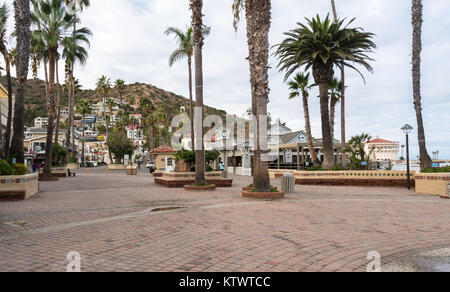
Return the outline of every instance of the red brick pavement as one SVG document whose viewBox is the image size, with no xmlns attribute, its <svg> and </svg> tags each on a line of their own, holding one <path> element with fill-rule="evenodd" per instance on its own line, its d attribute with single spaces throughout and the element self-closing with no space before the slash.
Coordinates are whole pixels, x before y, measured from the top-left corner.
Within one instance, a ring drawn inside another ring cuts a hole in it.
<svg viewBox="0 0 450 292">
<path fill-rule="evenodd" d="M 42 183 L 40 193 L 28 201 L 16 202 L 0 202 L 0 271 L 66 271 L 66 254 L 75 250 L 82 255 L 82 271 L 366 271 L 368 251 L 379 251 L 383 264 L 427 250 L 450 247 L 450 202 L 436 197 L 417 195 L 404 189 L 351 187 L 297 186 L 296 192 L 279 201 L 259 201 L 240 197 L 240 190 L 250 182 L 249 178 L 235 177 L 234 187 L 205 193 L 187 192 L 181 189 L 167 189 L 154 184 L 153 178 L 145 173 L 135 177 L 112 172 L 108 177 L 98 174 Z M 166 207 L 182 207 L 174 210 Z M 151 212 L 157 208 L 162 211 Z"/>
</svg>

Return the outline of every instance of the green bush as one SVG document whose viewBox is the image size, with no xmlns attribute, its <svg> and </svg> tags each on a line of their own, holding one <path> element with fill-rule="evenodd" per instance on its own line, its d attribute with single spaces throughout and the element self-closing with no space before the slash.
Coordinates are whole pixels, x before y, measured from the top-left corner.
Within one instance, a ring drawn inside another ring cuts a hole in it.
<svg viewBox="0 0 450 292">
<path fill-rule="evenodd" d="M 15 175 L 24 175 L 28 174 L 28 168 L 23 164 L 15 164 L 14 167 Z"/>
<path fill-rule="evenodd" d="M 13 170 L 10 165 L 6 160 L 0 160 L 0 175 L 3 176 L 12 175 L 14 171 Z"/>
<path fill-rule="evenodd" d="M 211 172 L 214 171 L 213 167 L 209 165 L 206 165 L 206 170 L 207 172 Z"/>
<path fill-rule="evenodd" d="M 450 166 L 445 166 L 447 167 L 437 168 L 429 168 L 423 171 L 425 173 L 450 173 Z"/>
<path fill-rule="evenodd" d="M 320 166 L 314 166 L 316 167 L 311 167 L 305 170 L 310 171 L 325 171 L 325 169 L 324 169 Z"/>
</svg>

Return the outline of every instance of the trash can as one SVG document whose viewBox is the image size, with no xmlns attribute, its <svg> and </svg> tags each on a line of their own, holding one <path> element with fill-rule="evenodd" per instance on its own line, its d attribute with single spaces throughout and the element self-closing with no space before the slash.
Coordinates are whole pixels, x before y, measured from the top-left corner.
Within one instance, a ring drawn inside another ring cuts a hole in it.
<svg viewBox="0 0 450 292">
<path fill-rule="evenodd" d="M 295 189 L 295 178 L 293 174 L 291 173 L 285 173 L 281 179 L 281 187 L 283 192 L 288 193 L 294 193 Z"/>
</svg>

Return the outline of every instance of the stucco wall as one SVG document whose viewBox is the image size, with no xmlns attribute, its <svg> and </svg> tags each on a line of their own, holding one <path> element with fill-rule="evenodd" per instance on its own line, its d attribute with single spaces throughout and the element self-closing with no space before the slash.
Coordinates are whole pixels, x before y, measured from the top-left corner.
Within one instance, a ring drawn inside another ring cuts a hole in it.
<svg viewBox="0 0 450 292">
<path fill-rule="evenodd" d="M 22 176 L 0 176 L 0 191 L 26 191 L 26 195 L 25 199 L 29 198 L 35 194 L 38 193 L 39 189 L 38 174 L 37 173 L 33 174 L 30 174 Z"/>
<path fill-rule="evenodd" d="M 424 173 L 417 173 L 416 176 L 416 192 L 419 193 L 433 195 L 438 195 L 443 196 L 448 195 L 448 184 L 450 184 L 450 173 L 434 173 L 430 174 Z"/>
</svg>

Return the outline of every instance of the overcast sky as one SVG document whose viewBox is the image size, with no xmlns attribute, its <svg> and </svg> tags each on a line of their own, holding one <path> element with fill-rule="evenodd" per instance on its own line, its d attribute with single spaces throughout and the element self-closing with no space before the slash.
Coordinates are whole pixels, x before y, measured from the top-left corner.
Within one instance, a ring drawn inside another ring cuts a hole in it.
<svg viewBox="0 0 450 292">
<path fill-rule="evenodd" d="M 91 7 L 82 14 L 82 25 L 90 28 L 94 34 L 92 39 L 88 64 L 83 68 L 77 68 L 76 74 L 84 88 L 94 88 L 96 79 L 104 74 L 112 79 L 123 78 L 129 83 L 141 81 L 188 97 L 187 66 L 185 60 L 169 68 L 167 59 L 176 46 L 174 39 L 163 34 L 168 25 L 185 29 L 190 22 L 189 0 L 92 0 Z M 374 75 L 365 71 L 366 85 L 356 73 L 347 71 L 347 138 L 365 132 L 404 144 L 404 137 L 400 129 L 406 122 L 417 128 L 413 104 L 411 74 L 411 0 L 392 1 L 388 0 L 336 0 L 339 17 L 357 18 L 356 25 L 376 34 L 377 51 L 374 55 Z M 244 21 L 236 34 L 232 26 L 231 0 L 204 0 L 204 23 L 211 27 L 211 34 L 206 40 L 204 50 L 204 99 L 206 104 L 223 109 L 241 116 L 250 105 L 250 93 L 248 64 L 245 59 L 248 55 Z M 440 150 L 440 157 L 450 158 L 450 89 L 448 85 L 450 62 L 450 35 L 448 30 L 450 26 L 450 0 L 424 0 L 424 6 L 423 97 L 424 120 L 429 152 Z M 317 14 L 324 16 L 331 11 L 330 0 L 272 0 L 272 23 L 269 43 L 274 46 L 283 40 L 283 33 L 296 27 L 297 22 L 304 22 L 304 17 L 312 17 Z M 301 100 L 288 100 L 288 90 L 281 73 L 277 72 L 275 60 L 271 58 L 269 111 L 276 118 L 281 118 L 293 131 L 305 128 Z M 310 97 L 311 116 L 314 136 L 321 137 L 317 88 Z M 418 153 L 416 133 L 412 137 L 412 153 L 414 159 Z M 340 136 L 340 114 L 338 110 L 336 136 Z"/>
</svg>

